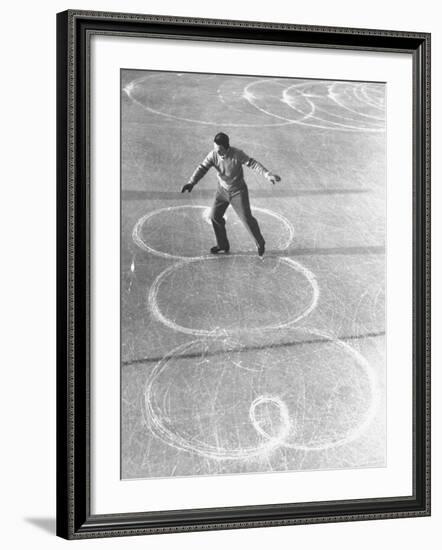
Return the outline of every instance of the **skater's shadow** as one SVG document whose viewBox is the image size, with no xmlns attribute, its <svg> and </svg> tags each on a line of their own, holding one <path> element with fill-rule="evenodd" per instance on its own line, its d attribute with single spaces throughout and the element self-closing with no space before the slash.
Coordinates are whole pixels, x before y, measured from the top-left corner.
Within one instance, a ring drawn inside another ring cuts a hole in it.
<svg viewBox="0 0 442 550">
<path fill-rule="evenodd" d="M 286 257 L 297 256 L 318 255 L 322 256 L 333 255 L 358 255 L 381 254 L 385 253 L 385 245 L 380 245 L 378 246 L 361 246 L 339 247 L 319 247 L 304 248 L 274 249 L 267 249 L 263 258 L 276 257 Z M 232 251 L 228 254 L 224 254 L 219 256 L 220 257 L 226 258 L 234 256 L 257 256 L 257 251 Z"/>
<path fill-rule="evenodd" d="M 293 189 L 287 187 L 281 188 L 270 187 L 263 189 L 254 189 L 250 192 L 254 199 L 265 198 L 286 198 L 303 196 L 322 195 L 359 194 L 367 193 L 371 191 L 370 189 L 358 188 L 340 188 L 318 189 L 301 188 Z M 213 188 L 201 188 L 203 189 L 194 190 L 191 195 L 187 194 L 181 195 L 179 190 L 174 191 L 154 190 L 131 190 L 127 189 L 122 191 L 122 200 L 151 200 L 156 199 L 176 201 L 180 196 L 194 199 L 213 198 L 214 192 Z"/>
</svg>

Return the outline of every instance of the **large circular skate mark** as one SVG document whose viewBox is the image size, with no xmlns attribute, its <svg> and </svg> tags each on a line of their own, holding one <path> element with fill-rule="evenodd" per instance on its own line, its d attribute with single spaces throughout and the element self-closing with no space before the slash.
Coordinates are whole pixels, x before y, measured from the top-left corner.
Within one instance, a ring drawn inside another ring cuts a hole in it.
<svg viewBox="0 0 442 550">
<path fill-rule="evenodd" d="M 340 82 L 281 78 L 220 77 L 194 74 L 168 73 L 156 73 L 133 80 L 124 86 L 123 91 L 132 101 L 151 113 L 174 120 L 213 126 L 248 127 L 265 127 L 295 125 L 305 125 L 317 128 L 347 132 L 363 131 L 374 132 L 385 132 L 385 86 L 378 83 Z M 193 101 L 196 85 L 200 102 Z M 155 86 L 150 83 L 154 78 Z"/>
<path fill-rule="evenodd" d="M 259 338 L 239 342 L 228 338 L 212 338 L 197 340 L 180 346 L 164 357 L 153 369 L 146 383 L 144 394 L 145 418 L 148 427 L 157 437 L 170 446 L 212 459 L 243 460 L 264 456 L 279 448 L 303 451 L 325 451 L 348 443 L 362 436 L 372 421 L 377 409 L 377 382 L 375 373 L 363 356 L 346 343 L 321 334 L 291 328 L 281 336 L 281 331 L 275 333 L 275 344 L 264 345 Z"/>
<path fill-rule="evenodd" d="M 348 131 L 372 131 L 377 132 L 385 130 L 385 120 L 383 103 L 384 89 L 383 85 L 369 83 L 318 81 L 303 81 L 292 84 L 284 79 L 264 79 L 253 81 L 246 86 L 244 95 L 255 108 L 267 115 L 296 124 L 331 130 Z"/>
<path fill-rule="evenodd" d="M 252 331 L 261 334 L 265 331 L 291 326 L 305 317 L 316 307 L 319 296 L 319 287 L 313 274 L 305 267 L 292 259 L 268 256 L 263 261 L 256 256 L 233 255 L 220 258 L 187 261 L 172 265 L 159 275 L 149 289 L 148 302 L 150 310 L 156 319 L 172 329 L 186 334 L 201 335 L 233 334 Z"/>
<path fill-rule="evenodd" d="M 380 107 L 374 107 L 371 102 L 366 99 L 363 93 L 367 94 L 367 85 L 355 84 L 351 87 L 348 87 L 345 83 L 338 82 L 328 86 L 328 96 L 340 107 L 351 114 L 346 113 L 347 119 L 352 120 L 351 115 L 358 115 L 352 119 L 363 117 L 372 119 L 383 122 L 385 121 L 385 117 Z"/>
<path fill-rule="evenodd" d="M 356 95 L 363 101 L 367 104 L 379 111 L 385 112 L 385 94 L 383 89 L 379 87 L 370 86 L 367 84 L 361 84 L 356 91 Z"/>
<path fill-rule="evenodd" d="M 283 126 L 293 124 L 291 120 L 278 120 L 253 107 L 244 94 L 244 87 L 251 81 L 251 77 L 222 77 L 203 75 L 192 73 L 156 73 L 133 80 L 124 86 L 123 91 L 131 100 L 147 111 L 159 116 L 169 119 L 189 123 L 220 127 L 257 128 Z M 196 93 L 199 101 L 194 100 Z"/>
<path fill-rule="evenodd" d="M 208 227 L 209 220 L 208 215 L 209 207 L 200 205 L 184 205 L 164 208 L 147 213 L 139 219 L 134 228 L 132 234 L 133 240 L 138 247 L 145 251 L 165 258 L 181 260 L 203 258 L 207 257 L 210 247 L 214 245 L 214 238 L 213 229 Z M 292 224 L 283 216 L 268 209 L 260 208 L 251 209 L 258 219 L 262 231 L 265 236 L 268 250 L 284 250 L 290 245 L 294 237 L 294 230 Z M 232 250 L 249 251 L 255 251 L 256 247 L 246 229 L 230 207 L 227 213 L 228 221 L 227 229 Z"/>
</svg>

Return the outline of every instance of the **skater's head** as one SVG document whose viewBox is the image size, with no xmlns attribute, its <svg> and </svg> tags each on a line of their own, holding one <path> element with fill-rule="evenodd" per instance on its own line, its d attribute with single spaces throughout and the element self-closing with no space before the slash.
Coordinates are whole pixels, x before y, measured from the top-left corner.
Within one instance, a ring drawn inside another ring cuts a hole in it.
<svg viewBox="0 0 442 550">
<path fill-rule="evenodd" d="M 229 141 L 229 136 L 223 133 L 219 133 L 215 136 L 214 141 L 214 148 L 217 153 L 222 157 L 224 157 L 228 150 L 230 146 Z"/>
</svg>

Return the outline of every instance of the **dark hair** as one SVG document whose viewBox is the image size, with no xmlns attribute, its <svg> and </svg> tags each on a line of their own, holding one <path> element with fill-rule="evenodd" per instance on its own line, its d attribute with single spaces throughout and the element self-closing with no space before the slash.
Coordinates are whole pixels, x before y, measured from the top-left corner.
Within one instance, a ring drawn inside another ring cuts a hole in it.
<svg viewBox="0 0 442 550">
<path fill-rule="evenodd" d="M 224 147 L 227 149 L 230 145 L 229 144 L 229 136 L 224 133 L 219 133 L 215 136 L 214 141 L 215 143 Z"/>
</svg>

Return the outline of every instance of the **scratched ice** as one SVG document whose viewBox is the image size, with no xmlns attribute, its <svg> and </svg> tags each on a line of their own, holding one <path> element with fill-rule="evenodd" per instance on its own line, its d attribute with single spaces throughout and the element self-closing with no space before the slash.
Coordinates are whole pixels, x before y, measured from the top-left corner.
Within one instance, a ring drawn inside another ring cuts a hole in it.
<svg viewBox="0 0 442 550">
<path fill-rule="evenodd" d="M 361 434 L 370 423 L 376 410 L 376 376 L 367 361 L 350 346 L 317 333 L 293 330 L 290 343 L 262 347 L 257 339 L 248 339 L 247 345 L 231 339 L 206 339 L 185 344 L 170 354 L 155 367 L 148 380 L 145 391 L 146 420 L 154 433 L 168 445 L 199 454 L 208 458 L 229 459 L 246 459 L 271 452 L 279 446 L 303 451 L 324 450 L 347 443 Z M 318 361 L 318 355 L 327 353 L 328 362 Z"/>
<path fill-rule="evenodd" d="M 123 479 L 384 466 L 386 457 L 385 434 L 385 86 L 379 83 L 122 71 L 122 471 Z M 257 257 L 254 243 L 231 208 L 227 212 L 227 227 L 232 254 L 216 258 L 207 253 L 215 241 L 208 214 L 216 182 L 213 169 L 190 194 L 180 195 L 180 187 L 209 150 L 215 132 L 227 131 L 235 143 L 283 176 L 280 186 L 271 187 L 246 169 L 253 211 L 264 233 L 268 247 L 263 261 Z"/>
<path fill-rule="evenodd" d="M 132 234 L 134 243 L 142 250 L 163 258 L 174 259 L 203 258 L 209 254 L 209 249 L 213 244 L 213 233 L 210 220 L 210 207 L 202 205 L 180 205 L 160 209 L 152 211 L 140 218 L 134 228 Z M 291 243 L 294 236 L 293 226 L 284 216 L 269 209 L 257 207 L 253 209 L 254 215 L 258 217 L 262 231 L 266 234 L 268 250 L 285 250 Z M 251 251 L 256 252 L 256 246 L 251 239 L 242 223 L 233 211 L 229 210 L 225 215 L 228 224 L 229 238 L 232 251 Z"/>
<path fill-rule="evenodd" d="M 267 330 L 281 328 L 292 325 L 308 315 L 318 305 L 319 289 L 314 275 L 300 263 L 289 258 L 267 256 L 264 261 L 255 256 L 241 255 L 228 255 L 221 258 L 201 259 L 173 264 L 159 275 L 150 288 L 148 302 L 150 310 L 157 319 L 173 330 L 195 335 L 214 335 L 218 332 L 232 334 L 253 331 L 261 333 Z"/>
<path fill-rule="evenodd" d="M 177 76 L 169 73 L 155 73 L 132 80 L 123 89 L 124 93 L 136 103 L 150 113 L 178 121 L 198 123 L 210 126 L 253 127 L 271 127 L 295 124 L 331 130 L 381 132 L 385 130 L 385 114 L 384 85 L 374 83 L 315 81 L 315 82 L 290 79 L 232 77 L 219 84 L 219 79 L 205 80 L 206 90 L 206 102 L 202 111 L 200 104 L 189 105 L 188 98 L 189 90 L 195 86 L 196 76 L 190 74 Z M 213 114 L 221 111 L 223 119 L 214 119 Z M 207 110 L 213 116 L 205 118 L 201 115 Z"/>
</svg>

